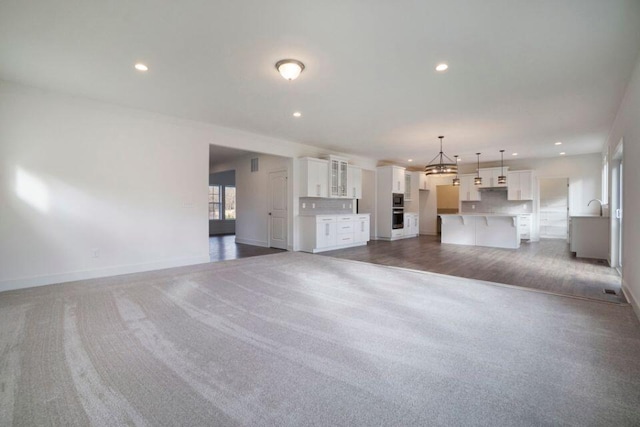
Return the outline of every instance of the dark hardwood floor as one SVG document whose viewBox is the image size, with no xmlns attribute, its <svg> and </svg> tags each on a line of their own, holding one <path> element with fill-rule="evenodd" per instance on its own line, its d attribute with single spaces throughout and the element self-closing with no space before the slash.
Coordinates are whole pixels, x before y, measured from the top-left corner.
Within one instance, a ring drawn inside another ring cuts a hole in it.
<svg viewBox="0 0 640 427">
<path fill-rule="evenodd" d="M 257 256 L 283 252 L 283 250 L 279 249 L 263 247 L 237 243 L 235 241 L 235 235 L 224 235 L 220 236 L 209 236 L 209 245 L 210 261 L 212 262 Z"/>
<path fill-rule="evenodd" d="M 325 252 L 321 255 L 413 269 L 525 287 L 563 294 L 619 303 L 626 302 L 621 290 L 621 280 L 617 272 L 604 261 L 577 258 L 570 253 L 566 242 L 558 239 L 545 239 L 535 243 L 522 243 L 520 250 L 502 249 L 446 244 L 441 244 L 438 236 L 420 236 L 420 237 L 395 241 L 370 241 L 367 246 Z M 609 295 L 604 293 L 603 289 L 613 289 L 617 294 Z"/>
</svg>

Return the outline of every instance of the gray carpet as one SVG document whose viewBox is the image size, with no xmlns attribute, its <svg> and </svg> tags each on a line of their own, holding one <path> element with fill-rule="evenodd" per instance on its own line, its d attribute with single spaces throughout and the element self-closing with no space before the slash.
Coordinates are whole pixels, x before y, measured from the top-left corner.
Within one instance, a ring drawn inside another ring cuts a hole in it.
<svg viewBox="0 0 640 427">
<path fill-rule="evenodd" d="M 333 426 L 382 425 L 640 425 L 640 326 L 629 306 L 595 302 L 487 284 L 476 281 L 298 253 L 282 254 L 2 293 L 0 299 L 0 425 L 220 425 L 329 425 Z"/>
</svg>

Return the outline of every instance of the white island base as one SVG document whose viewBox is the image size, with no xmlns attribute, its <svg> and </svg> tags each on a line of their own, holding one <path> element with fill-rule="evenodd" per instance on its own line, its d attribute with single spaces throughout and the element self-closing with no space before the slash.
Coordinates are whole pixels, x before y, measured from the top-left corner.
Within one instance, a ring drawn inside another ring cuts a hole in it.
<svg viewBox="0 0 640 427">
<path fill-rule="evenodd" d="M 469 245 L 502 248 L 516 249 L 520 247 L 520 239 L 518 223 L 518 215 L 502 214 L 440 214 L 442 220 L 441 233 L 441 243 Z"/>
</svg>

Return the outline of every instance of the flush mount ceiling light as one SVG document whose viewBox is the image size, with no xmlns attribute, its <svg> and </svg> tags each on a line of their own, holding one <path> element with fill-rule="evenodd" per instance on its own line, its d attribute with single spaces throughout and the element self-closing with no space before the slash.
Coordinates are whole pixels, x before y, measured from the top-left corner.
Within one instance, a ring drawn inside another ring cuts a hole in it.
<svg viewBox="0 0 640 427">
<path fill-rule="evenodd" d="M 559 142 L 555 142 L 555 144 L 556 146 L 561 145 L 562 145 L 562 142 L 558 141 Z"/>
<path fill-rule="evenodd" d="M 408 159 L 408 162 L 413 162 L 413 159 Z"/>
<path fill-rule="evenodd" d="M 134 66 L 135 69 L 139 71 L 145 72 L 148 71 L 148 66 L 142 63 L 136 63 Z"/>
<path fill-rule="evenodd" d="M 563 152 L 558 153 L 562 156 L 563 156 L 567 153 Z"/>
<path fill-rule="evenodd" d="M 477 157 L 477 175 L 474 179 L 474 185 L 482 185 L 482 179 L 480 176 L 479 158 L 481 153 L 476 153 Z"/>
<path fill-rule="evenodd" d="M 504 174 L 503 167 L 503 155 L 505 150 L 503 148 L 501 151 L 500 149 L 501 157 L 501 174 L 498 178 L 498 184 L 506 184 L 507 182 L 507 178 Z"/>
<path fill-rule="evenodd" d="M 425 168 L 425 175 L 446 175 L 457 174 L 458 170 L 457 163 L 444 154 L 442 150 L 442 143 L 444 136 L 439 136 L 440 142 L 440 151 Z"/>
<path fill-rule="evenodd" d="M 445 63 L 441 63 L 437 65 L 435 69 L 440 72 L 446 71 L 448 69 L 448 65 Z"/>
<path fill-rule="evenodd" d="M 517 156 L 518 155 L 517 151 L 516 153 L 512 153 L 512 156 Z"/>
<path fill-rule="evenodd" d="M 297 111 L 293 113 L 293 116 L 297 118 L 301 117 L 302 116 L 301 112 L 297 112 Z"/>
<path fill-rule="evenodd" d="M 453 179 L 452 185 L 455 186 L 460 186 L 460 180 L 457 174 L 457 170 L 456 173 L 456 175 Z M 458 155 L 454 155 L 455 160 L 456 158 L 456 163 L 460 161 L 460 160 L 458 157 Z"/>
<path fill-rule="evenodd" d="M 274 65 L 283 78 L 291 81 L 297 79 L 305 67 L 303 63 L 297 60 L 293 59 L 284 59 L 279 61 Z"/>
</svg>

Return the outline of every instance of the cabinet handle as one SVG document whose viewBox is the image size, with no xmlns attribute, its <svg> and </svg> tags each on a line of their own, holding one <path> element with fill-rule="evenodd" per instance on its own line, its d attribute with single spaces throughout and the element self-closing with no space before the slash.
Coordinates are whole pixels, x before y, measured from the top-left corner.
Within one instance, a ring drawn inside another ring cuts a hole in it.
<svg viewBox="0 0 640 427">
<path fill-rule="evenodd" d="M 518 200 L 521 200 L 521 190 L 518 190 Z"/>
<path fill-rule="evenodd" d="M 353 191 L 353 197 L 355 200 L 356 196 L 356 189 L 354 186 Z"/>
<path fill-rule="evenodd" d="M 364 222 L 361 222 L 361 232 L 364 232 Z"/>
<path fill-rule="evenodd" d="M 325 236 L 329 236 L 330 225 L 328 223 L 326 224 L 325 225 Z"/>
<path fill-rule="evenodd" d="M 317 184 L 317 196 L 320 196 L 321 194 L 321 185 L 319 184 Z"/>
</svg>

